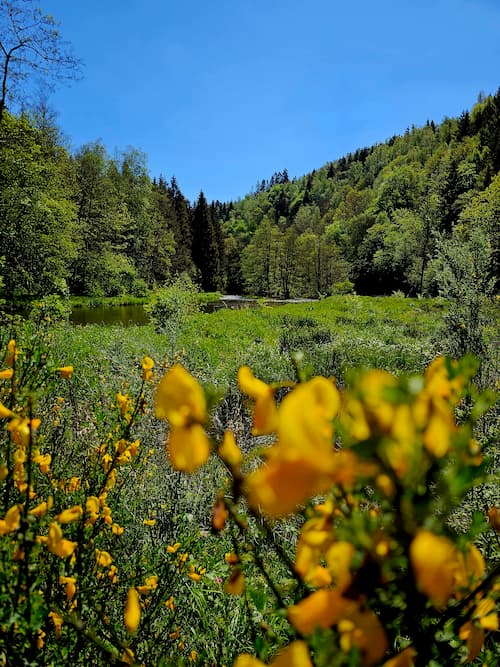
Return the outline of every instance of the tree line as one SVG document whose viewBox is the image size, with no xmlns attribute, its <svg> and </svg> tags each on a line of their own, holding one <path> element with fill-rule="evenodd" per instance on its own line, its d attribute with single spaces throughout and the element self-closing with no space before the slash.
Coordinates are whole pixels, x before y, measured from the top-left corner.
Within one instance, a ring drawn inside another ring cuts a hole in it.
<svg viewBox="0 0 500 667">
<path fill-rule="evenodd" d="M 455 118 L 408 129 L 404 134 L 337 159 L 300 178 L 290 178 L 286 169 L 257 184 L 256 190 L 237 202 L 208 202 L 203 192 L 193 204 L 185 198 L 175 178 L 149 177 L 146 155 L 132 146 L 111 157 L 100 142 L 90 143 L 70 153 L 50 113 L 43 107 L 16 115 L 4 110 L 0 126 L 0 275 L 4 299 L 12 300 L 66 292 L 76 295 L 109 296 L 125 293 L 141 295 L 186 273 L 206 291 L 223 291 L 279 297 L 315 297 L 355 289 L 358 293 L 384 294 L 398 289 L 408 294 L 437 293 L 437 263 L 444 244 L 467 243 L 471 233 L 482 235 L 484 252 L 488 254 L 489 276 L 498 281 L 500 258 L 500 92 L 479 99 L 471 111 Z"/>
</svg>

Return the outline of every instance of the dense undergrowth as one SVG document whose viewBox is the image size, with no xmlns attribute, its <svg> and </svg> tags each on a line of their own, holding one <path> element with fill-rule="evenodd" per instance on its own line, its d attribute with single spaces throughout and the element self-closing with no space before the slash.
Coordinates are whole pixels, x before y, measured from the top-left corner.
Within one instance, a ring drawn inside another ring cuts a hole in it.
<svg viewBox="0 0 500 667">
<path fill-rule="evenodd" d="M 442 330 L 443 301 L 345 296 L 314 303 L 256 310 L 193 314 L 167 336 L 159 327 L 76 327 L 44 321 L 13 322 L 1 328 L 0 404 L 1 480 L 0 650 L 4 664 L 58 665 L 62 664 L 233 665 L 252 667 L 259 665 L 455 665 L 468 658 L 493 667 L 498 663 L 496 599 L 499 556 L 498 473 L 498 418 L 492 393 L 474 385 L 475 362 L 466 358 L 460 365 L 435 360 L 444 349 Z M 165 417 L 169 421 L 169 446 L 165 450 Z M 492 326 L 485 336 L 490 343 L 496 329 Z M 392 373 L 367 373 L 376 367 Z"/>
</svg>

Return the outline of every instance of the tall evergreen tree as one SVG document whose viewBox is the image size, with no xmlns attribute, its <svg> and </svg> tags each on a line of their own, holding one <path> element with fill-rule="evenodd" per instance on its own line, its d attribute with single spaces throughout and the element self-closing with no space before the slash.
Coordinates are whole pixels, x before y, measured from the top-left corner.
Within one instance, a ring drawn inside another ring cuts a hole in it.
<svg viewBox="0 0 500 667">
<path fill-rule="evenodd" d="M 197 202 L 193 211 L 191 227 L 192 233 L 192 258 L 198 272 L 198 276 L 201 286 L 204 291 L 212 291 L 220 289 L 221 285 L 221 268 L 217 235 L 208 203 L 203 192 L 200 192 Z"/>
</svg>

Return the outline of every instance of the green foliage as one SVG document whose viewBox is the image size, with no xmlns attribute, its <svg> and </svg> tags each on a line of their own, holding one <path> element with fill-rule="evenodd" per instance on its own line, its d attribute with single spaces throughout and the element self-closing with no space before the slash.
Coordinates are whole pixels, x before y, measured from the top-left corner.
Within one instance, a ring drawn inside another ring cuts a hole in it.
<svg viewBox="0 0 500 667">
<path fill-rule="evenodd" d="M 150 304 L 144 307 L 149 314 L 157 332 L 165 333 L 169 338 L 174 346 L 177 338 L 188 318 L 199 310 L 200 306 L 198 295 L 198 289 L 187 274 L 183 274 L 170 285 L 156 291 Z"/>
</svg>

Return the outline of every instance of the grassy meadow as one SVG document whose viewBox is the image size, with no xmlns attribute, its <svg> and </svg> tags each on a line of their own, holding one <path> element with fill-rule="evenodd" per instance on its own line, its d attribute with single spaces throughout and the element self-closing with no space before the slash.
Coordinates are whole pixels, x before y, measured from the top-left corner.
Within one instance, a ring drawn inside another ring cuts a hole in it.
<svg viewBox="0 0 500 667">
<path fill-rule="evenodd" d="M 7 526 L 2 534 L 16 537 L 16 545 L 2 541 L 3 570 L 0 651 L 5 664 L 58 665 L 70 660 L 73 664 L 232 665 L 243 652 L 260 658 L 241 658 L 238 667 L 280 663 L 275 653 L 291 642 L 302 652 L 305 630 L 288 621 L 284 610 L 316 587 L 315 581 L 301 580 L 292 561 L 300 530 L 312 516 L 310 507 L 278 522 L 246 508 L 237 486 L 243 479 L 227 457 L 214 457 L 190 476 L 173 468 L 164 449 L 168 426 L 153 415 L 154 394 L 161 376 L 179 362 L 203 388 L 211 419 L 206 431 L 215 449 L 229 428 L 246 460 L 245 476 L 257 467 L 257 454 L 270 443 L 269 435 L 252 435 L 252 402 L 239 391 L 236 379 L 239 367 L 248 365 L 256 377 L 274 387 L 279 402 L 293 382 L 319 375 L 335 378 L 338 387 L 349 390 L 353 369 L 383 369 L 397 376 L 420 375 L 443 350 L 445 301 L 348 295 L 302 304 L 196 313 L 160 332 L 151 325 L 126 327 L 40 323 L 10 324 L 0 330 L 3 349 L 15 338 L 19 353 L 10 351 L 16 384 L 0 386 L 0 405 L 42 421 L 23 438 L 15 425 L 4 443 L 4 505 L 7 512 L 17 492 L 23 494 L 19 465 L 33 494 L 25 500 L 17 529 Z M 498 485 L 485 483 L 481 496 L 466 496 L 473 475 L 468 468 L 460 484 L 441 491 L 441 504 L 420 489 L 409 491 L 401 481 L 401 493 L 417 494 L 427 526 L 435 525 L 429 515 L 443 512 L 441 531 L 451 513 L 451 505 L 463 496 L 476 503 L 470 511 L 453 515 L 459 533 L 474 524 L 474 534 L 494 567 L 498 558 L 498 539 L 475 511 L 499 506 Z M 329 629 L 308 638 L 317 665 L 386 665 L 380 657 Z M 365 532 L 384 530 L 362 522 L 372 521 L 387 500 L 369 500 L 375 491 L 364 484 L 358 491 L 331 496 L 346 517 L 362 516 L 345 534 L 361 551 Z M 410 645 L 396 615 L 387 613 L 391 605 L 412 607 L 401 591 L 386 585 L 390 604 L 381 597 L 381 617 L 388 614 L 391 637 L 399 638 L 391 656 Z M 55 517 L 71 541 L 58 537 L 49 554 L 43 551 L 54 525 L 55 506 L 78 508 L 67 524 L 60 513 Z M 494 640 L 488 641 L 477 664 L 495 664 Z M 419 597 L 418 605 L 428 633 L 436 619 Z M 441 653 L 451 662 L 467 653 L 453 642 Z M 493 417 L 482 431 L 489 447 L 498 433 Z M 445 462 L 433 462 L 425 473 L 447 476 Z M 402 553 L 394 546 L 394 568 L 399 572 L 406 566 Z M 213 529 L 218 512 L 224 514 L 222 528 Z M 50 450 L 51 460 L 44 466 L 39 457 Z M 15 566 L 10 575 L 5 565 L 11 558 Z M 143 364 L 145 356 L 154 362 L 153 370 Z M 130 620 L 135 610 L 140 616 L 140 625 Z M 492 324 L 486 335 L 493 340 L 496 329 Z M 373 640 L 379 627 L 365 631 Z M 368 561 L 356 561 L 360 573 Z M 62 369 L 73 366 L 68 378 Z M 18 461 L 10 474 L 9 461 Z"/>
</svg>

